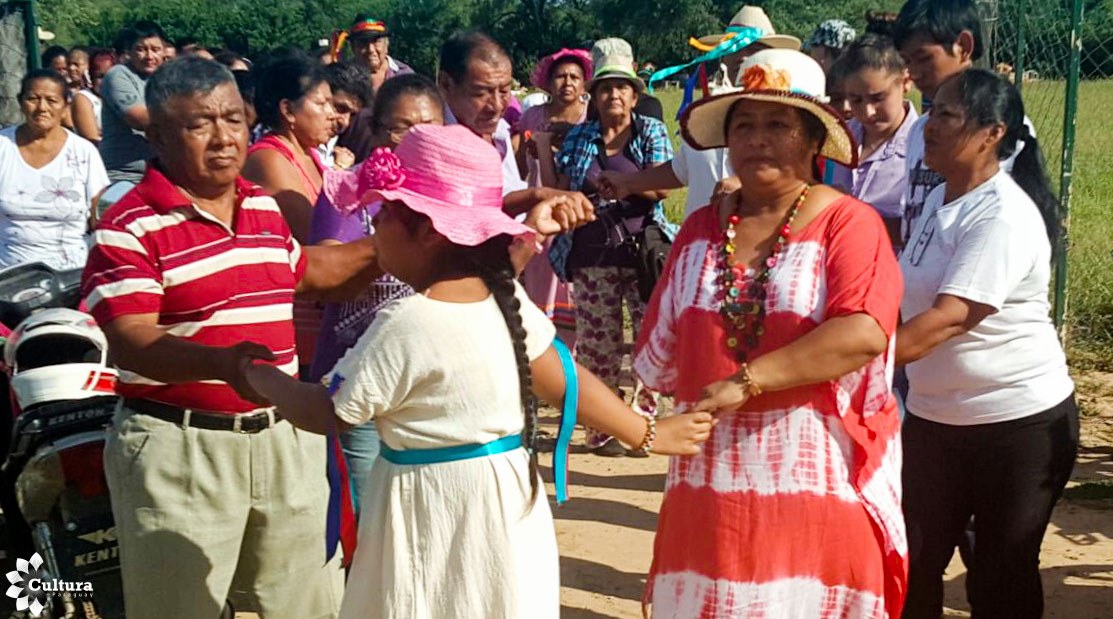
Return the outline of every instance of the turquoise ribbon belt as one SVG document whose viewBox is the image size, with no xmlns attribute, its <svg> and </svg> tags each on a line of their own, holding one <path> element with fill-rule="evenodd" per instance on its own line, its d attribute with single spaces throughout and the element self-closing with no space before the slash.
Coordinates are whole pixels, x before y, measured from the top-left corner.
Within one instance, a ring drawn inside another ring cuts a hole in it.
<svg viewBox="0 0 1113 619">
<path fill-rule="evenodd" d="M 434 464 L 472 459 L 494 455 L 511 451 L 522 447 L 522 438 L 520 434 L 515 434 L 484 444 L 470 444 L 441 448 L 396 450 L 382 442 L 380 449 L 380 455 L 389 462 L 399 465 L 415 465 Z"/>
<path fill-rule="evenodd" d="M 568 500 L 568 481 L 569 473 L 568 458 L 571 439 L 576 422 L 578 398 L 578 378 L 575 364 L 567 346 L 558 338 L 552 343 L 562 363 L 566 385 L 559 432 L 554 452 L 554 476 L 558 504 Z M 379 455 L 395 465 L 419 465 L 445 463 L 489 456 L 511 451 L 522 447 L 522 438 L 519 433 L 484 444 L 470 444 L 441 448 L 396 450 L 382 442 Z"/>
</svg>

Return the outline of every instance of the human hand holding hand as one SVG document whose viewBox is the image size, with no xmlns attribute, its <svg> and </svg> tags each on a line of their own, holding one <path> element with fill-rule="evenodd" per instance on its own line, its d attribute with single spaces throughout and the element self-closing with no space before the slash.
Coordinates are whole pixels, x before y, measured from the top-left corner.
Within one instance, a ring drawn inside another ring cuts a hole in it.
<svg viewBox="0 0 1113 619">
<path fill-rule="evenodd" d="M 701 444 L 708 440 L 712 429 L 719 422 L 708 412 L 694 412 L 677 415 L 660 420 L 657 424 L 657 437 L 651 450 L 655 453 L 666 455 L 694 455 L 701 452 Z"/>
<path fill-rule="evenodd" d="M 335 166 L 339 169 L 349 169 L 355 162 L 355 157 L 352 151 L 345 147 L 339 146 L 335 146 L 333 150 L 333 161 Z"/>
<path fill-rule="evenodd" d="M 220 375 L 226 383 L 234 389 L 240 397 L 257 404 L 268 405 L 271 403 L 256 391 L 247 379 L 247 370 L 256 360 L 273 361 L 277 358 L 270 349 L 261 344 L 245 341 L 223 349 L 222 357 L 219 361 L 220 367 Z"/>
<path fill-rule="evenodd" d="M 741 180 L 736 176 L 729 176 L 717 182 L 713 190 L 711 201 L 712 204 L 717 204 L 728 195 L 735 192 L 741 188 Z"/>
<path fill-rule="evenodd" d="M 725 379 L 710 384 L 703 389 L 702 399 L 694 404 L 691 410 L 715 413 L 728 413 L 735 412 L 755 394 L 760 392 L 750 376 L 748 367 L 744 365 L 740 372 Z"/>
<path fill-rule="evenodd" d="M 608 200 L 620 200 L 629 196 L 632 192 L 625 180 L 626 176 L 625 174 L 611 170 L 602 171 L 596 184 L 601 195 Z"/>
</svg>

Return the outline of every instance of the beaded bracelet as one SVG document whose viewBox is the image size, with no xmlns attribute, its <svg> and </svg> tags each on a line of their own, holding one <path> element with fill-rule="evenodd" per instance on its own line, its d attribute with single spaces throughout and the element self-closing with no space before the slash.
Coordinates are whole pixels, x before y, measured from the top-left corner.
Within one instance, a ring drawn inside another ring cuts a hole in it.
<svg viewBox="0 0 1113 619">
<path fill-rule="evenodd" d="M 751 374 L 749 364 L 743 363 L 740 368 L 738 379 L 739 384 L 750 398 L 760 395 L 763 391 L 760 385 L 754 379 Z"/>
<path fill-rule="evenodd" d="M 647 428 L 646 433 L 637 449 L 645 451 L 647 453 L 651 452 L 657 437 L 656 432 L 656 417 L 647 417 Z"/>
</svg>

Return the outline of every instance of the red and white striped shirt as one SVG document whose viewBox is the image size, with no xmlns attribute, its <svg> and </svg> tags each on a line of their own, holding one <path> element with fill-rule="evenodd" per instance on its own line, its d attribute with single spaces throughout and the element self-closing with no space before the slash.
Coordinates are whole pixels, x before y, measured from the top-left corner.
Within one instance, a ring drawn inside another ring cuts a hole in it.
<svg viewBox="0 0 1113 619">
<path fill-rule="evenodd" d="M 125 314 L 158 314 L 158 325 L 168 333 L 193 343 L 222 347 L 249 340 L 266 346 L 277 356 L 276 366 L 294 376 L 298 366 L 292 319 L 294 291 L 306 268 L 306 259 L 273 199 L 243 179 L 237 179 L 237 204 L 231 228 L 197 207 L 152 164 L 140 184 L 108 210 L 98 224 L 83 278 L 84 303 L 101 326 Z M 119 392 L 125 397 L 147 399 L 182 407 L 233 413 L 255 410 L 258 406 L 242 398 L 223 381 L 213 380 L 179 384 L 159 383 L 134 372 L 122 371 Z"/>
</svg>

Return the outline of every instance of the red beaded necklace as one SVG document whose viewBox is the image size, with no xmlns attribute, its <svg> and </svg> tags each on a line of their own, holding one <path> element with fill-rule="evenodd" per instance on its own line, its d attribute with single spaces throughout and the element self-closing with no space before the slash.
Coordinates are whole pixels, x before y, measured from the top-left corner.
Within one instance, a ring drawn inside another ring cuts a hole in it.
<svg viewBox="0 0 1113 619">
<path fill-rule="evenodd" d="M 734 256 L 736 249 L 734 242 L 736 235 L 735 226 L 740 220 L 739 215 L 732 213 L 727 219 L 721 256 L 719 281 L 722 293 L 722 303 L 720 312 L 727 324 L 727 334 L 726 343 L 738 362 L 746 362 L 749 353 L 757 347 L 758 339 L 764 334 L 765 301 L 767 297 L 767 284 L 781 252 L 787 243 L 794 219 L 809 193 L 811 185 L 806 184 L 786 216 L 768 256 L 760 264 L 748 288 L 744 289 L 745 266 L 735 263 Z"/>
</svg>

